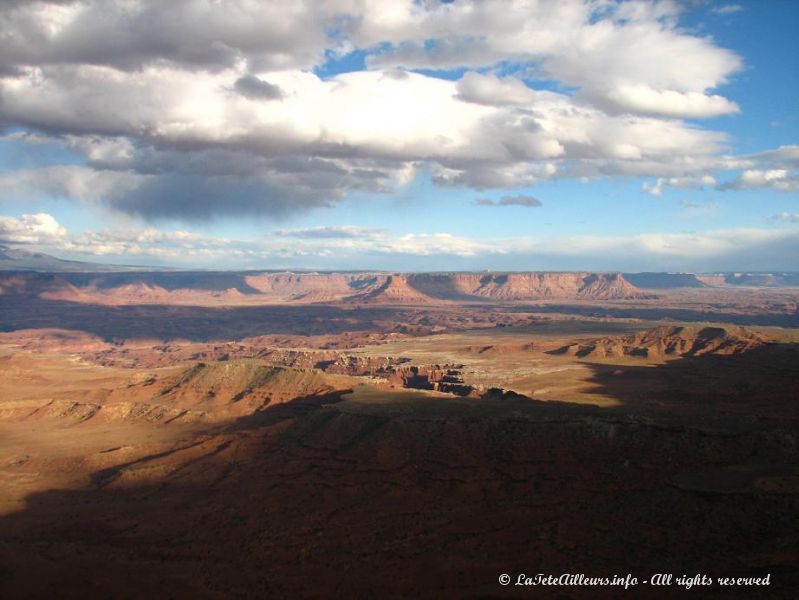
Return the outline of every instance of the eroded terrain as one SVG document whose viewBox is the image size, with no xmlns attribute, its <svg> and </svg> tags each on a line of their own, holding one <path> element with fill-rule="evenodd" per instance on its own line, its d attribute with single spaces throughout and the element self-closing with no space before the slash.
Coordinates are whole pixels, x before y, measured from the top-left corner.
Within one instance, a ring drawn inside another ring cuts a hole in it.
<svg viewBox="0 0 799 600">
<path fill-rule="evenodd" d="M 210 303 L 131 303 L 127 288 L 103 304 L 80 290 L 67 300 L 26 288 L 4 287 L 0 365 L 0 596 L 17 597 L 176 597 L 180 598 L 295 597 L 530 597 L 529 591 L 498 586 L 499 573 L 673 574 L 755 575 L 771 573 L 769 589 L 702 589 L 706 597 L 794 597 L 799 585 L 799 404 L 799 339 L 795 288 L 643 290 L 627 298 L 592 299 L 568 294 L 552 298 L 419 301 L 394 282 L 386 301 L 353 303 L 321 294 L 316 299 Z M 617 589 L 546 589 L 540 597 L 616 598 Z M 444 296 L 441 277 L 424 280 L 426 297 Z M 611 277 L 611 289 L 629 289 Z"/>
</svg>

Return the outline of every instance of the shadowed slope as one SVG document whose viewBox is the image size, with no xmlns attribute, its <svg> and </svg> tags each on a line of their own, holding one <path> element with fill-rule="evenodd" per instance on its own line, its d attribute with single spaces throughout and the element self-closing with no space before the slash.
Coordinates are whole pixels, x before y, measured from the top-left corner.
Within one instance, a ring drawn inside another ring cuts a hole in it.
<svg viewBox="0 0 799 600">
<path fill-rule="evenodd" d="M 29 497 L 26 510 L 0 518 L 0 593 L 11 596 L 79 598 L 102 596 L 151 597 L 167 590 L 178 597 L 225 598 L 233 596 L 387 598 L 529 597 L 529 589 L 500 588 L 498 573 L 631 573 L 642 579 L 658 571 L 741 577 L 771 574 L 770 588 L 703 589 L 724 598 L 789 598 L 797 591 L 799 488 L 796 484 L 797 451 L 794 346 L 770 345 L 736 356 L 701 356 L 634 371 L 639 391 L 660 374 L 668 374 L 674 406 L 639 405 L 617 375 L 598 369 L 597 386 L 623 400 L 618 410 L 514 400 L 488 401 L 401 396 L 352 397 L 333 404 L 303 400 L 282 404 L 198 435 L 194 440 L 98 471 L 88 489 L 45 492 Z M 715 404 L 698 402 L 706 391 L 683 395 L 698 375 L 736 373 L 753 385 L 733 399 L 740 410 L 718 412 L 729 392 L 720 389 Z M 618 588 L 572 588 L 567 591 L 572 598 L 619 598 Z M 218 384 L 224 373 L 187 373 L 186 382 Z M 562 597 L 563 588 L 541 589 L 540 597 Z M 648 598 L 650 588 L 630 592 Z"/>
<path fill-rule="evenodd" d="M 573 354 L 579 357 L 593 357 L 597 358 L 631 356 L 659 359 L 678 356 L 699 356 L 705 354 L 733 355 L 740 354 L 761 346 L 769 341 L 764 335 L 750 332 L 741 327 L 662 326 L 625 336 L 611 336 L 565 346 L 550 352 L 554 354 Z"/>
</svg>

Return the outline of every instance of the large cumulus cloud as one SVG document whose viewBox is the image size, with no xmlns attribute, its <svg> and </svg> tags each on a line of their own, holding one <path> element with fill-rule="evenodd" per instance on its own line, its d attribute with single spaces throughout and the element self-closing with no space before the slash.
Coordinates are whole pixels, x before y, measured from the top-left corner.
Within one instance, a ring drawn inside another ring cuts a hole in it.
<svg viewBox="0 0 799 600">
<path fill-rule="evenodd" d="M 209 219 L 221 215 L 263 214 L 278 217 L 332 204 L 354 191 L 389 192 L 427 171 L 436 183 L 481 189 L 521 187 L 555 177 L 651 176 L 660 181 L 709 181 L 712 172 L 740 164 L 726 155 L 728 139 L 721 133 L 690 124 L 684 119 L 734 113 L 739 107 L 716 92 L 742 65 L 739 56 L 677 26 L 682 5 L 666 1 L 526 1 L 298 0 L 294 2 L 242 0 L 102 0 L 50 1 L 0 2 L 0 124 L 54 139 L 84 162 L 31 169 L 0 175 L 0 194 L 39 193 L 99 202 L 113 209 L 147 218 Z M 324 78 L 317 69 L 353 50 L 365 52 L 368 68 Z M 458 81 L 407 70 L 457 67 L 468 69 Z M 768 171 L 776 156 L 745 159 L 748 169 Z M 560 81 L 570 92 L 538 90 L 535 80 Z M 497 64 L 516 66 L 502 77 L 492 71 Z M 753 175 L 729 188 L 760 184 Z"/>
<path fill-rule="evenodd" d="M 223 2 L 212 0 L 130 0 L 38 1 L 0 3 L 0 25 L 5 34 L 0 39 L 0 69 L 11 73 L 21 65 L 93 64 L 127 71 L 135 71 L 146 65 L 167 63 L 190 70 L 215 70 L 229 67 L 243 58 L 259 69 L 311 68 L 321 60 L 331 41 L 325 31 L 330 19 L 321 0 L 300 0 L 289 2 L 278 0 L 234 0 Z"/>
</svg>

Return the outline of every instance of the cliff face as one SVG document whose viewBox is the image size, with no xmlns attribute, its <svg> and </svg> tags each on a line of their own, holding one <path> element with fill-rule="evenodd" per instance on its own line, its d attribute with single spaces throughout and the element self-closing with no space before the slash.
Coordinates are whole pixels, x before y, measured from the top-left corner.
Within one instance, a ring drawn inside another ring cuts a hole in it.
<svg viewBox="0 0 799 600">
<path fill-rule="evenodd" d="M 309 303 L 424 304 L 445 301 L 498 301 L 639 299 L 652 297 L 631 284 L 621 274 L 595 273 L 422 273 L 418 274 L 384 273 L 232 273 L 196 272 L 142 273 L 62 273 L 57 275 L 38 273 L 0 275 L 0 295 L 36 296 L 48 299 L 108 305 L 143 304 L 230 304 Z"/>
<path fill-rule="evenodd" d="M 382 277 L 382 282 L 366 287 L 358 293 L 351 295 L 346 299 L 352 301 L 372 303 L 424 304 L 434 302 L 433 298 L 421 292 L 410 284 L 407 276 L 398 273 Z"/>
<path fill-rule="evenodd" d="M 385 283 L 385 276 L 371 273 L 348 274 L 330 273 L 266 273 L 257 275 L 248 275 L 245 279 L 246 283 L 265 296 L 294 301 L 315 302 L 334 301 L 353 294 L 361 290 L 371 290 Z"/>
<path fill-rule="evenodd" d="M 573 273 L 530 273 L 481 274 L 462 273 L 440 274 L 417 274 L 407 276 L 411 285 L 417 289 L 435 298 L 453 300 L 473 298 L 482 298 L 504 300 L 575 299 L 615 299 L 648 297 L 646 294 L 625 280 L 621 274 Z"/>
</svg>

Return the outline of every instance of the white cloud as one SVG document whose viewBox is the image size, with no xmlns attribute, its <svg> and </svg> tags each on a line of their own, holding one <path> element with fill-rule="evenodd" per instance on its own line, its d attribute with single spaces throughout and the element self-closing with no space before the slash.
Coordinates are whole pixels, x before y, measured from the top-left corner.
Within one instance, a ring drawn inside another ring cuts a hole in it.
<svg viewBox="0 0 799 600">
<path fill-rule="evenodd" d="M 187 257 L 224 255 L 229 252 L 235 252 L 235 245 L 229 240 L 222 238 L 205 237 L 195 233 L 183 230 L 165 231 L 151 228 L 140 230 L 110 230 L 77 234 L 60 241 L 56 247 L 58 251 L 94 256 L 120 256 L 136 258 L 151 256 L 181 262 Z"/>
<path fill-rule="evenodd" d="M 460 236 L 453 235 L 449 233 L 442 232 L 427 234 L 407 234 L 388 240 L 382 241 L 373 248 L 376 253 L 413 255 L 414 256 L 447 255 L 470 257 L 483 253 L 503 252 L 502 248 L 499 248 L 488 242 L 475 240 Z"/>
<path fill-rule="evenodd" d="M 712 186 L 716 184 L 715 177 L 708 175 L 702 176 L 677 177 L 659 178 L 653 183 L 645 182 L 642 185 L 642 190 L 651 195 L 656 196 L 661 196 L 664 187 L 670 187 L 684 189 L 701 189 L 706 186 Z"/>
<path fill-rule="evenodd" d="M 490 0 L 465 0 L 450 4 L 417 4 L 409 0 L 399 0 L 390 20 L 383 17 L 380 3 L 369 2 L 352 36 L 360 44 L 392 43 L 390 49 L 370 59 L 374 66 L 400 66 L 415 68 L 486 67 L 503 60 L 514 62 L 533 61 L 550 77 L 582 89 L 586 96 L 617 106 L 620 110 L 672 116 L 709 116 L 736 111 L 736 106 L 720 97 L 707 95 L 707 91 L 725 82 L 731 74 L 741 68 L 741 60 L 733 53 L 714 45 L 711 40 L 687 34 L 676 25 L 681 6 L 674 2 L 625 2 L 621 3 L 566 1 L 556 3 Z"/>
<path fill-rule="evenodd" d="M 418 164 L 428 164 L 438 183 L 476 187 L 520 187 L 555 176 L 584 175 L 599 160 L 610 161 L 598 169 L 598 174 L 624 173 L 638 164 L 644 174 L 660 174 L 673 159 L 688 154 L 696 159 L 716 153 L 723 145 L 723 136 L 675 121 L 643 117 L 611 116 L 562 94 L 529 91 L 530 104 L 521 107 L 521 82 L 473 75 L 454 82 L 412 73 L 400 77 L 388 72 L 355 72 L 324 80 L 311 73 L 294 71 L 273 72 L 269 78 L 284 94 L 278 102 L 250 98 L 230 91 L 242 73 L 236 69 L 200 74 L 159 66 L 134 74 L 93 66 L 29 69 L 5 85 L 3 110 L 9 119 L 40 129 L 77 131 L 89 129 L 94 133 L 65 137 L 68 147 L 85 154 L 88 167 L 62 167 L 60 172 L 36 172 L 36 187 L 46 189 L 46 181 L 55 177 L 71 197 L 101 196 L 117 209 L 150 217 L 208 218 L 220 212 L 265 212 L 278 215 L 331 204 L 351 190 L 388 191 L 411 180 Z M 473 101 L 490 86 L 511 86 L 520 97 L 495 106 Z M 560 172 L 553 160 L 569 161 Z M 221 194 L 229 198 L 224 206 L 217 202 Z M 32 177 L 34 173 L 16 174 L 15 179 Z M 471 99 L 464 102 L 464 81 Z M 97 182 L 89 182 L 93 168 Z"/>
<path fill-rule="evenodd" d="M 439 257 L 466 270 L 477 270 L 485 268 L 519 270 L 563 269 L 604 270 L 785 270 L 793 267 L 791 260 L 799 250 L 799 232 L 795 228 L 767 229 L 743 228 L 692 233 L 645 233 L 634 235 L 519 237 L 480 239 L 440 232 L 423 234 L 364 229 L 347 225 L 326 226 L 299 230 L 281 230 L 251 242 L 206 236 L 185 230 L 162 231 L 151 228 L 89 232 L 70 235 L 50 214 L 35 214 L 20 217 L 0 217 L 0 242 L 25 245 L 56 254 L 86 260 L 100 259 L 145 264 L 150 261 L 181 266 L 202 267 L 210 266 L 272 268 L 279 266 L 341 269 L 370 268 L 435 268 Z M 796 223 L 796 215 L 785 213 L 778 219 Z"/>
<path fill-rule="evenodd" d="M 709 95 L 697 92 L 680 92 L 672 90 L 657 90 L 645 85 L 621 85 L 607 94 L 607 101 L 614 107 L 620 110 L 641 114 L 669 117 L 705 118 L 741 112 L 739 107 L 734 103 L 719 95 Z"/>
<path fill-rule="evenodd" d="M 718 189 L 727 190 L 737 190 L 759 188 L 768 188 L 779 191 L 786 192 L 792 192 L 799 191 L 799 173 L 785 169 L 749 169 L 742 172 L 735 180 L 720 185 Z"/>
<path fill-rule="evenodd" d="M 373 157 L 415 159 L 457 156 L 492 156 L 490 149 L 483 154 L 473 140 L 482 120 L 498 112 L 490 108 L 454 101 L 455 83 L 416 74 L 400 79 L 377 72 L 350 72 L 326 81 L 309 72 L 287 71 L 272 74 L 270 80 L 286 93 L 283 102 L 266 102 L 228 92 L 241 73 L 235 69 L 204 75 L 155 66 L 130 75 L 105 67 L 85 66 L 43 70 L 38 68 L 26 70 L 23 76 L 5 81 L 3 111 L 7 119 L 41 129 L 91 130 L 109 135 L 145 136 L 150 140 L 173 144 L 201 144 L 244 148 L 261 155 L 304 153 L 320 155 L 360 154 Z"/>
<path fill-rule="evenodd" d="M 483 240 L 441 232 L 426 234 L 397 234 L 389 232 L 352 238 L 310 237 L 282 241 L 279 236 L 255 242 L 216 242 L 204 239 L 181 243 L 151 243 L 127 246 L 126 255 L 137 254 L 143 258 L 150 256 L 180 264 L 206 265 L 214 261 L 235 261 L 261 265 L 324 266 L 331 268 L 373 268 L 390 264 L 414 264 L 423 269 L 433 268 L 438 256 L 450 260 L 466 260 L 463 269 L 497 268 L 502 269 L 687 270 L 790 269 L 789 257 L 799 251 L 799 233 L 790 230 L 732 229 L 697 233 L 647 233 L 631 236 L 578 236 L 537 238 L 527 237 Z M 94 241 L 81 247 L 90 254 L 113 254 L 114 246 L 109 242 Z"/>
<path fill-rule="evenodd" d="M 307 239 L 315 239 L 338 238 L 345 239 L 374 238 L 381 237 L 385 234 L 385 230 L 364 228 L 350 225 L 340 225 L 338 226 L 321 226 L 298 229 L 283 229 L 272 232 L 278 236 L 283 237 Z"/>
<path fill-rule="evenodd" d="M 175 218 L 193 222 L 225 215 L 260 214 L 277 218 L 332 205 L 354 191 L 385 193 L 406 185 L 420 173 L 430 173 L 437 184 L 480 188 L 522 188 L 551 178 L 641 176 L 665 179 L 653 186 L 657 194 L 668 181 L 706 177 L 731 165 L 725 135 L 681 120 L 737 112 L 737 104 L 714 91 L 743 66 L 739 56 L 679 26 L 683 4 L 667 0 L 597 1 L 460 0 L 454 3 L 408 0 L 267 0 L 177 0 L 168 3 L 137 0 L 85 0 L 81 2 L 4 2 L 0 8 L 0 75 L 0 121 L 25 130 L 5 137 L 17 143 L 56 142 L 84 158 L 84 164 L 33 168 L 0 175 L 0 200 L 31 193 L 101 202 L 116 210 L 152 219 Z M 366 51 L 369 68 L 325 78 L 312 69 L 355 48 Z M 778 161 L 793 161 L 796 146 L 741 158 L 740 168 L 766 171 L 783 167 Z M 469 68 L 458 82 L 407 71 L 403 67 L 445 68 L 456 65 Z M 562 93 L 534 89 L 540 80 L 559 82 Z M 499 65 L 515 71 L 502 77 L 494 73 Z"/>
<path fill-rule="evenodd" d="M 80 2 L 35 2 L 3 3 L 1 16 L 6 34 L 0 40 L 0 69 L 13 69 L 16 65 L 82 63 L 105 65 L 132 71 L 152 63 L 165 62 L 191 70 L 216 70 L 246 59 L 260 69 L 309 68 L 322 61 L 325 49 L 336 45 L 324 32 L 332 15 L 324 3 L 313 0 L 295 0 L 289 3 L 278 0 L 219 2 L 212 0 L 171 0 L 167 2 L 151 2 L 144 0 L 84 0 Z"/>
<path fill-rule="evenodd" d="M 540 97 L 546 97 L 547 92 L 536 92 L 515 77 L 500 78 L 492 74 L 485 75 L 474 72 L 467 72 L 458 82 L 456 86 L 458 98 L 464 101 L 492 106 L 531 105 Z"/>
<path fill-rule="evenodd" d="M 44 244 L 57 242 L 65 238 L 67 232 L 51 215 L 44 213 L 24 214 L 19 218 L 4 216 L 0 216 L 0 242 L 15 244 Z"/>
</svg>

